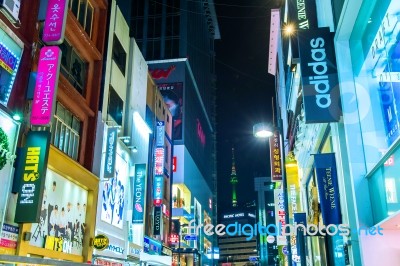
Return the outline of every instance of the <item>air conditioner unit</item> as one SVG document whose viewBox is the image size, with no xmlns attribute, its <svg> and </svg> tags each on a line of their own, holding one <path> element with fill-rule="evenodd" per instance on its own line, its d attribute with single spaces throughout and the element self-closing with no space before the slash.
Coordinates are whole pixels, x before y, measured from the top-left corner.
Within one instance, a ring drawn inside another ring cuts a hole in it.
<svg viewBox="0 0 400 266">
<path fill-rule="evenodd" d="M 15 23 L 19 22 L 19 17 L 18 19 L 20 8 L 20 0 L 0 0 L 0 9 L 3 14 L 12 22 Z"/>
</svg>

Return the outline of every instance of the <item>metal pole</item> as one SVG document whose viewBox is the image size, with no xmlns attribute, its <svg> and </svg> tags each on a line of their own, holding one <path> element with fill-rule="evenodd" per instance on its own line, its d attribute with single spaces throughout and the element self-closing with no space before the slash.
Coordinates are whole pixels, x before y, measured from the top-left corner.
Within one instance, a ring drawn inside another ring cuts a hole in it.
<svg viewBox="0 0 400 266">
<path fill-rule="evenodd" d="M 285 161 L 286 154 L 285 153 L 285 147 L 283 137 L 284 136 L 283 131 L 283 123 L 280 112 L 276 112 L 278 113 L 278 128 L 282 142 L 282 156 L 283 160 L 282 175 L 282 187 L 284 195 L 285 220 L 285 224 L 289 224 L 289 213 L 288 198 L 287 183 L 287 179 Z M 288 255 L 287 253 L 288 261 L 288 266 L 292 266 L 292 259 L 291 242 L 290 244 L 291 236 L 289 235 L 286 236 L 287 243 L 287 247 Z M 278 105 L 277 103 L 277 108 L 279 108 Z"/>
<path fill-rule="evenodd" d="M 181 227 L 179 230 L 179 235 L 178 250 L 178 266 L 179 266 L 181 265 L 180 260 L 180 255 L 181 241 Z"/>
</svg>

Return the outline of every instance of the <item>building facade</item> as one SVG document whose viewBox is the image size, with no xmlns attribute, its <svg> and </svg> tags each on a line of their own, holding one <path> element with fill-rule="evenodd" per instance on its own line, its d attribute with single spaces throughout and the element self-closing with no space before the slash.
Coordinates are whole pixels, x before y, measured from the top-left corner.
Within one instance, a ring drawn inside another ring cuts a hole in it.
<svg viewBox="0 0 400 266">
<path fill-rule="evenodd" d="M 214 40 L 219 38 L 219 31 L 213 1 L 198 2 L 188 1 L 175 1 L 169 4 L 146 1 L 134 1 L 127 5 L 131 11 L 130 18 L 131 32 L 149 65 L 149 70 L 173 116 L 173 128 L 172 139 L 173 143 L 172 202 L 172 216 L 183 225 L 188 224 L 194 217 L 197 223 L 208 223 L 216 221 L 216 188 L 215 101 L 214 46 Z M 185 241 L 183 238 L 170 244 L 175 247 L 174 263 L 192 263 L 204 265 L 211 263 L 203 251 L 212 250 L 211 246 L 216 246 L 216 239 L 203 234 L 198 236 L 196 241 Z M 179 247 L 179 243 L 193 250 L 184 257 Z M 180 232 L 171 232 L 173 237 Z"/>
<path fill-rule="evenodd" d="M 288 9 L 282 8 L 274 14 L 280 16 L 271 35 L 278 34 L 277 42 L 271 44 L 270 51 L 276 51 L 278 56 L 270 73 L 276 76 L 280 110 L 289 110 L 281 113 L 288 151 L 293 151 L 296 159 L 299 189 L 285 191 L 289 194 L 289 205 L 300 196 L 299 213 L 305 213 L 307 224 L 313 226 L 346 226 L 346 230 L 339 233 L 317 233 L 298 240 L 304 249 L 297 253 L 299 262 L 317 265 L 373 265 L 380 263 L 393 265 L 400 263 L 400 258 L 394 240 L 400 233 L 398 225 L 398 178 L 394 175 L 398 142 L 397 97 L 398 92 L 396 74 L 398 25 L 396 16 L 400 5 L 395 1 L 355 1 L 345 4 L 341 1 L 333 3 L 306 0 L 301 8 L 292 1 L 286 1 Z M 295 31 L 293 36 L 287 35 L 283 24 L 294 24 Z"/>
</svg>

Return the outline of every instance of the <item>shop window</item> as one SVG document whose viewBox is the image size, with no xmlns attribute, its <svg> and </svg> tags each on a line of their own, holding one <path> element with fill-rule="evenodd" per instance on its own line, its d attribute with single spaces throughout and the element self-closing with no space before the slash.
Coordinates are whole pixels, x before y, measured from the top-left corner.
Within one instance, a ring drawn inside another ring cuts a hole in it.
<svg viewBox="0 0 400 266">
<path fill-rule="evenodd" d="M 116 35 L 114 33 L 113 44 L 112 57 L 114 61 L 124 76 L 125 76 L 126 57 L 126 53 L 122 45 Z"/>
<path fill-rule="evenodd" d="M 400 147 L 398 147 L 389 158 L 378 167 L 371 175 L 368 180 L 369 182 L 369 187 L 371 198 L 371 202 L 373 214 L 374 224 L 378 223 L 400 210 L 400 204 L 398 198 L 399 193 L 400 195 L 400 177 L 398 173 L 400 172 L 399 157 L 400 159 Z"/>
<path fill-rule="evenodd" d="M 80 58 L 76 51 L 68 42 L 69 41 L 65 41 L 59 46 L 62 52 L 61 68 L 60 69 L 61 73 L 65 76 L 74 88 L 82 95 L 84 95 L 84 91 L 86 82 L 88 65 L 85 61 Z"/>
<path fill-rule="evenodd" d="M 86 0 L 70 0 L 69 5 L 69 7 L 72 12 L 78 20 L 79 22 L 85 30 L 87 34 L 91 37 L 92 31 L 93 19 L 94 9 L 90 1 Z"/>
<path fill-rule="evenodd" d="M 57 101 L 55 114 L 53 118 L 52 125 L 52 130 L 51 143 L 55 146 L 73 159 L 77 160 L 78 156 L 80 137 L 81 121 L 76 117 L 67 109 L 58 102 Z"/>
<path fill-rule="evenodd" d="M 114 120 L 119 126 L 122 126 L 123 111 L 123 107 L 124 103 L 122 99 L 121 99 L 116 91 L 110 86 L 109 94 L 108 113 Z"/>
</svg>

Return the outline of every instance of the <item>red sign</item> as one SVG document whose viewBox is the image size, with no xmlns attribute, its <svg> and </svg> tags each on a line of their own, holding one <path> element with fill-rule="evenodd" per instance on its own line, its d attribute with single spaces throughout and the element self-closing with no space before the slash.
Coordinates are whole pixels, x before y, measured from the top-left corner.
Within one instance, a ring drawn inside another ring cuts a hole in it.
<svg viewBox="0 0 400 266">
<path fill-rule="evenodd" d="M 169 242 L 172 243 L 178 243 L 179 241 L 179 235 L 177 234 L 170 234 L 169 238 Z"/>
<path fill-rule="evenodd" d="M 392 155 L 385 161 L 384 166 L 393 166 L 395 164 L 394 159 L 394 155 Z"/>
<path fill-rule="evenodd" d="M 272 182 L 282 181 L 282 165 L 281 146 L 280 135 L 278 130 L 275 130 L 273 136 L 269 138 L 270 153 L 271 173 L 271 178 Z"/>
<path fill-rule="evenodd" d="M 48 0 L 48 4 L 44 26 L 42 40 L 47 44 L 55 45 L 56 44 L 60 44 L 64 41 L 64 37 L 66 21 L 68 7 L 67 0 Z"/>
<path fill-rule="evenodd" d="M 94 265 L 98 265 L 111 266 L 123 266 L 123 264 L 118 262 L 110 261 L 104 259 L 100 259 L 96 258 L 94 262 Z"/>
<path fill-rule="evenodd" d="M 160 147 L 155 149 L 155 175 L 163 175 L 164 171 L 164 148 Z"/>
<path fill-rule="evenodd" d="M 172 71 L 176 68 L 173 64 L 166 69 L 149 69 L 149 71 L 153 79 L 157 79 L 168 78 Z"/>
<path fill-rule="evenodd" d="M 176 172 L 177 168 L 177 158 L 175 155 L 172 160 L 172 168 L 173 172 Z"/>
</svg>

